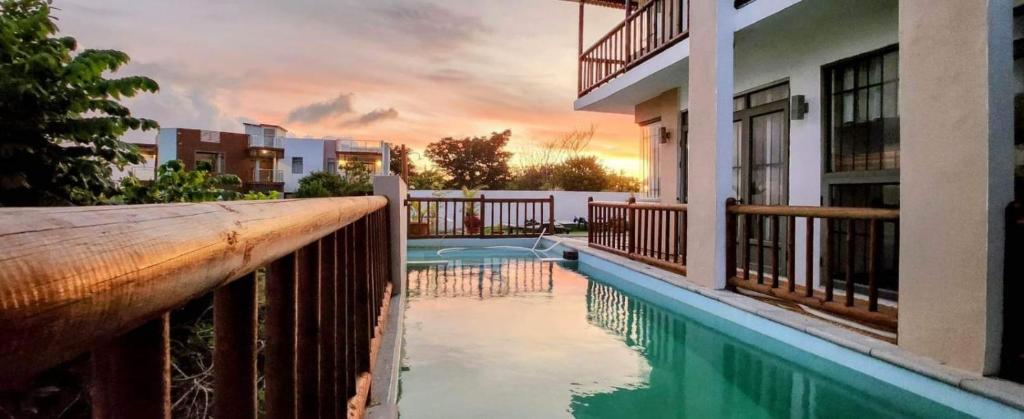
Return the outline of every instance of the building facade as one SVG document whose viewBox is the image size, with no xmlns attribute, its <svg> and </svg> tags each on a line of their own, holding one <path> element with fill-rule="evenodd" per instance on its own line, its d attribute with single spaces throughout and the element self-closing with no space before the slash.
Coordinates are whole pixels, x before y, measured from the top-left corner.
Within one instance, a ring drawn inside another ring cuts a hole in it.
<svg viewBox="0 0 1024 419">
<path fill-rule="evenodd" d="M 388 174 L 389 168 L 390 144 L 383 142 L 288 137 L 286 129 L 277 125 L 245 123 L 243 133 L 237 133 L 179 128 L 161 128 L 157 136 L 158 156 L 154 159 L 158 165 L 176 159 L 182 161 L 189 171 L 201 166 L 208 167 L 212 172 L 237 175 L 242 181 L 244 191 L 275 191 L 291 194 L 298 190 L 298 181 L 311 173 L 321 171 L 336 173 L 345 168 L 350 162 L 364 166 L 371 174 L 380 175 Z"/>
<path fill-rule="evenodd" d="M 1014 136 L 1014 120 L 1020 118 L 1024 78 L 1020 38 L 1024 38 L 1021 1 L 1004 0 L 941 2 L 906 0 L 758 0 L 736 1 L 668 0 L 568 0 L 579 4 L 578 110 L 632 115 L 637 125 L 644 173 L 644 198 L 667 204 L 685 204 L 688 218 L 686 246 L 688 279 L 711 288 L 724 288 L 731 274 L 724 261 L 735 239 L 727 234 L 727 199 L 743 205 L 774 207 L 898 208 L 899 222 L 883 223 L 878 232 L 881 245 L 879 286 L 886 303 L 899 310 L 899 344 L 911 351 L 960 368 L 986 374 L 999 373 L 1004 335 L 1004 282 L 1005 210 L 1020 187 L 1024 164 L 1023 136 Z M 842 227 L 842 223 L 800 225 L 789 233 L 795 249 L 813 248 L 812 257 L 794 254 L 797 273 L 808 267 L 815 287 L 845 279 L 867 287 L 867 230 Z M 586 8 L 617 7 L 624 19 L 593 43 L 583 40 Z M 851 273 L 840 279 L 823 261 L 835 253 Z M 774 233 L 759 224 L 766 238 Z"/>
</svg>

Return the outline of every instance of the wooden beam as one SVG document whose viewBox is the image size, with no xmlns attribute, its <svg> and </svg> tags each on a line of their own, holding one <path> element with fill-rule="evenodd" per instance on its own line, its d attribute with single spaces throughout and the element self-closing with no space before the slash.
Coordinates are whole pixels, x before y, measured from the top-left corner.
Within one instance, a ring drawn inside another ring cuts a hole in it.
<svg viewBox="0 0 1024 419">
<path fill-rule="evenodd" d="M 199 295 L 205 294 L 387 205 L 384 196 L 295 200 L 245 201 L 211 203 L 61 208 L 0 208 L 0 214 L 0 302 L 0 387 L 18 382 L 137 327 Z"/>
<path fill-rule="evenodd" d="M 165 313 L 139 327 L 96 348 L 92 355 L 92 378 L 91 395 L 92 417 L 98 419 L 171 418 L 171 411 L 169 329 L 169 314 Z"/>
</svg>

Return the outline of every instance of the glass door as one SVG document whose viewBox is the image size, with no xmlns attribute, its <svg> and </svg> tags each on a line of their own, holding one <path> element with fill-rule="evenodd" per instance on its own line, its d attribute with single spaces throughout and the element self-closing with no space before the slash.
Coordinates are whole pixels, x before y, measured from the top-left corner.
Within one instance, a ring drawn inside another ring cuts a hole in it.
<svg viewBox="0 0 1024 419">
<path fill-rule="evenodd" d="M 732 175 L 734 196 L 741 204 L 760 205 L 788 205 L 789 116 L 788 101 L 788 84 L 783 84 L 737 97 L 734 104 L 734 155 Z M 738 249 L 738 262 L 742 265 L 748 253 L 751 264 L 747 270 L 756 270 L 760 252 L 764 252 L 762 259 L 766 276 L 774 271 L 768 253 L 777 240 L 782 254 L 781 260 L 786 260 L 786 234 L 787 226 L 779 225 L 779 237 L 773 236 L 771 221 L 766 218 L 763 222 L 752 217 L 750 240 Z M 744 227 L 745 220 L 741 219 L 739 224 Z M 780 223 L 786 222 L 780 218 Z"/>
</svg>

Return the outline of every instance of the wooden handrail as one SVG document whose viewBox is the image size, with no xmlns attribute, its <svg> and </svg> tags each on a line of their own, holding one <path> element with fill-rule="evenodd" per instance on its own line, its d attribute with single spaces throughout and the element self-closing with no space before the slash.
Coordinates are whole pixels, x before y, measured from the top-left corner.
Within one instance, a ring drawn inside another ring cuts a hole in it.
<svg viewBox="0 0 1024 419">
<path fill-rule="evenodd" d="M 899 210 L 868 208 L 793 206 L 740 205 L 730 198 L 726 203 L 726 235 L 734 244 L 726 246 L 726 281 L 730 287 L 741 288 L 824 310 L 845 317 L 895 331 L 897 326 L 898 310 L 896 305 L 880 305 L 879 285 L 883 247 L 883 224 L 894 225 L 898 235 Z M 822 236 L 819 284 L 815 284 L 814 267 L 818 265 L 815 250 L 815 221 L 819 222 Z M 800 222 L 804 225 L 803 271 L 797 270 L 797 226 Z M 859 257 L 863 259 L 866 291 L 857 291 L 855 261 Z M 841 302 L 835 298 L 835 272 L 842 275 L 844 297 Z M 858 235 L 863 235 L 863 252 L 857 255 Z M 846 252 L 839 252 L 840 246 L 844 246 Z M 842 242 L 837 241 L 838 236 L 843 236 Z M 833 265 L 840 271 L 833 272 Z"/>
<path fill-rule="evenodd" d="M 593 201 L 591 197 L 588 201 L 588 246 L 614 253 L 671 271 L 686 275 L 686 252 L 687 204 L 640 203 L 633 198 L 626 202 Z"/>
<path fill-rule="evenodd" d="M 899 210 L 891 209 L 865 208 L 831 207 L 803 206 L 777 206 L 736 204 L 727 207 L 728 213 L 737 214 L 770 215 L 837 219 L 894 220 L 899 220 Z"/>
<path fill-rule="evenodd" d="M 588 48 L 580 51 L 578 58 L 578 93 L 581 97 L 662 51 L 688 36 L 688 12 L 689 4 L 688 0 L 651 0 L 630 13 L 620 22 Z"/>
<path fill-rule="evenodd" d="M 193 299 L 229 283 L 322 238 L 388 205 L 386 197 L 365 197 L 128 206 L 61 208 L 22 208 L 0 209 L 0 330 L 0 386 L 18 382 L 136 328 Z"/>
</svg>

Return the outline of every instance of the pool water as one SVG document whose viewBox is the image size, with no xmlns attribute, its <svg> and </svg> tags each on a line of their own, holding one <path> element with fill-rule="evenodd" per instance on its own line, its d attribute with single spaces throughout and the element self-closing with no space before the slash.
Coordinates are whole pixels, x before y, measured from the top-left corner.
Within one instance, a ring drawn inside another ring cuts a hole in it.
<svg viewBox="0 0 1024 419">
<path fill-rule="evenodd" d="M 578 263 L 543 261 L 527 251 L 473 249 L 436 256 L 436 249 L 410 250 L 410 260 L 448 260 L 442 264 L 410 264 L 399 407 L 402 418 L 783 418 L 886 418 L 909 417 L 934 418 L 968 417 L 965 414 L 873 378 L 727 322 L 708 318 L 702 311 L 661 308 L 609 284 L 622 282 L 609 274 Z"/>
</svg>

